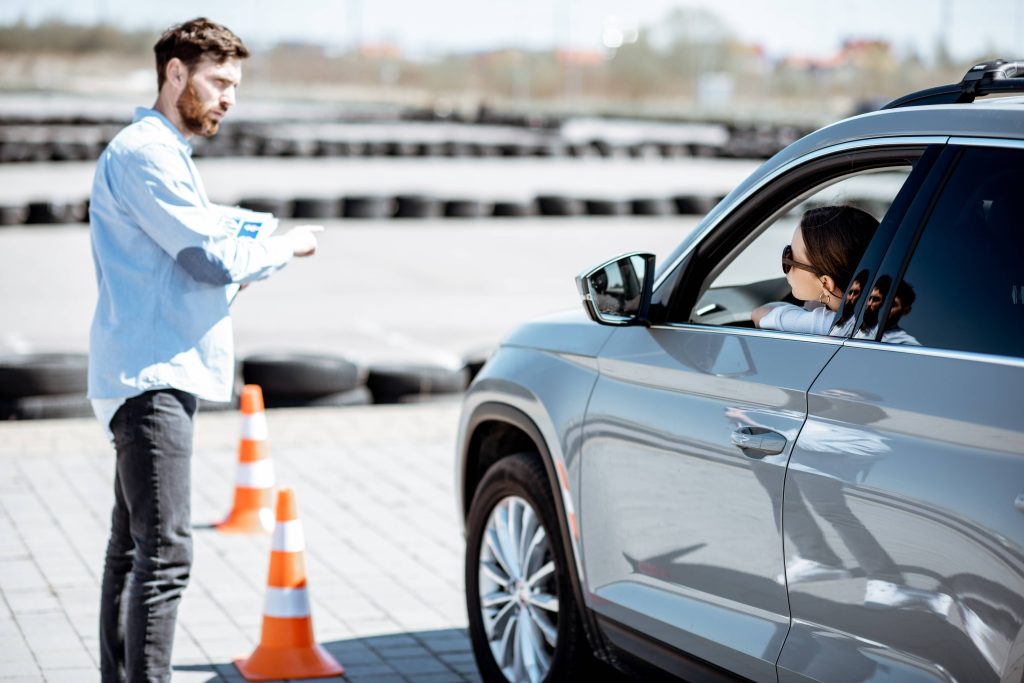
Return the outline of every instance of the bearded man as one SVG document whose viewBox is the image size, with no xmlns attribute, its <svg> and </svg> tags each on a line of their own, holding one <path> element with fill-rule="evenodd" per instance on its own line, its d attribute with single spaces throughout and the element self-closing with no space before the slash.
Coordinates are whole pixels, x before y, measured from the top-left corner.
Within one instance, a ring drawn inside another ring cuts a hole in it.
<svg viewBox="0 0 1024 683">
<path fill-rule="evenodd" d="M 222 226 L 219 209 L 210 203 L 191 156 L 190 137 L 214 135 L 233 104 L 241 78 L 241 62 L 250 52 L 233 32 L 202 17 L 168 29 L 154 46 L 159 90 L 154 107 L 136 109 L 134 120 L 111 141 L 98 162 L 90 199 L 91 242 L 98 287 L 98 300 L 90 333 L 89 398 L 116 451 L 113 514 L 103 576 L 100 618 L 101 673 L 104 681 L 169 681 L 177 608 L 190 574 L 192 555 L 190 498 L 193 421 L 198 399 L 230 401 L 235 363 L 229 309 L 229 287 L 268 277 L 295 256 L 311 256 L 317 248 L 316 226 L 298 226 L 286 234 L 259 240 L 234 236 Z"/>
</svg>

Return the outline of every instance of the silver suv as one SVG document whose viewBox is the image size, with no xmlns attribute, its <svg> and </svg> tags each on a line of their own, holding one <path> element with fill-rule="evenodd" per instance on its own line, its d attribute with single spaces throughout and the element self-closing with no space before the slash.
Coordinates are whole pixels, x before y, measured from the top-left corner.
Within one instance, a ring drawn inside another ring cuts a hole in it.
<svg viewBox="0 0 1024 683">
<path fill-rule="evenodd" d="M 726 197 L 657 269 L 649 253 L 613 259 L 577 279 L 585 309 L 528 323 L 510 335 L 476 378 L 465 399 L 458 442 L 457 489 L 466 529 L 466 598 L 475 656 L 485 681 L 584 680 L 598 660 L 625 670 L 696 680 L 720 676 L 778 683 L 818 681 L 1022 681 L 1024 665 L 1024 97 L 974 98 L 1024 89 L 1024 62 L 979 64 L 958 84 L 915 93 L 874 112 L 825 127 L 781 151 Z M 854 205 L 879 221 L 825 334 L 797 333 L 755 328 L 753 312 L 768 302 L 793 300 L 779 258 L 807 208 Z"/>
</svg>

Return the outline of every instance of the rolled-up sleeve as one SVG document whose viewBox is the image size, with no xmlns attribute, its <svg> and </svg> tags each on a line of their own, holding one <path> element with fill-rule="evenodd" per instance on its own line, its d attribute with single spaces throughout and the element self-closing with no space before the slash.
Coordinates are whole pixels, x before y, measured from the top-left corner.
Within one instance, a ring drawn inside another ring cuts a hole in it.
<svg viewBox="0 0 1024 683">
<path fill-rule="evenodd" d="M 180 152 L 165 144 L 149 144 L 125 155 L 121 160 L 118 186 L 123 194 L 118 198 L 121 206 L 148 235 L 196 281 L 214 286 L 225 286 L 232 283 L 245 283 L 266 278 L 286 264 L 293 254 L 290 242 L 280 235 L 261 240 L 241 239 L 228 233 L 220 224 L 218 214 L 196 186 L 191 162 Z"/>
<path fill-rule="evenodd" d="M 834 314 L 824 307 L 808 310 L 786 303 L 781 303 L 776 305 L 762 317 L 759 323 L 759 328 L 807 334 L 827 334 Z"/>
</svg>

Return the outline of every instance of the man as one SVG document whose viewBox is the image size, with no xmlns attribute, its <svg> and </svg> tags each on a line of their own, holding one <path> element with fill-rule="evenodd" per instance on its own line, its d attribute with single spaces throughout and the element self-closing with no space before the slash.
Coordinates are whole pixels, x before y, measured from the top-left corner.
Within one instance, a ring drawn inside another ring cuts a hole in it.
<svg viewBox="0 0 1024 683">
<path fill-rule="evenodd" d="M 189 138 L 213 136 L 234 102 L 248 48 L 229 29 L 200 17 L 167 30 L 155 45 L 159 95 L 152 109 L 138 108 L 133 122 L 114 138 L 98 161 L 90 204 L 92 250 L 98 285 L 98 301 L 91 330 L 88 397 L 116 447 L 115 500 L 103 578 L 100 623 L 101 668 L 103 681 L 168 681 L 177 609 L 191 567 L 190 470 L 194 415 L 198 398 L 228 402 L 233 384 L 234 356 L 227 287 L 268 277 L 295 256 L 310 256 L 316 251 L 318 226 L 300 226 L 283 235 L 260 240 L 234 237 L 221 226 L 217 208 L 209 202 L 192 158 Z"/>
<path fill-rule="evenodd" d="M 893 344 L 920 345 L 919 341 L 899 326 L 900 320 L 911 312 L 912 305 L 916 299 L 916 293 L 910 284 L 901 280 L 892 301 L 880 341 Z M 873 339 L 876 336 L 881 306 L 891 287 L 892 279 L 887 275 L 879 278 L 866 301 L 862 326 L 855 336 Z"/>
</svg>

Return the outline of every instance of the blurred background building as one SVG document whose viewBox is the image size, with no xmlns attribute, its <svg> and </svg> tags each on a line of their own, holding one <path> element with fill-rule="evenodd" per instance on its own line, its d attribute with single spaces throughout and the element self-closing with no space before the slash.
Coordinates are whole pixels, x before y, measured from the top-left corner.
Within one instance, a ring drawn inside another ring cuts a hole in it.
<svg viewBox="0 0 1024 683">
<path fill-rule="evenodd" d="M 1021 48 L 1024 5 L 1020 0 L 994 0 L 980 8 L 966 0 L 850 0 L 838 4 L 807 0 L 766 3 L 749 0 L 718 4 L 707 0 L 487 0 L 440 0 L 426 4 L 399 0 L 321 0 L 155 3 L 120 0 L 68 3 L 57 0 L 4 0 L 0 7 L 0 91 L 61 92 L 143 98 L 153 92 L 151 47 L 162 28 L 201 14 L 228 25 L 256 49 L 246 71 L 245 97 L 428 108 L 440 115 L 477 116 L 480 110 L 540 114 L 608 114 L 686 119 L 732 119 L 817 125 L 884 98 L 960 77 L 967 63 L 997 56 L 1012 58 Z"/>
</svg>

